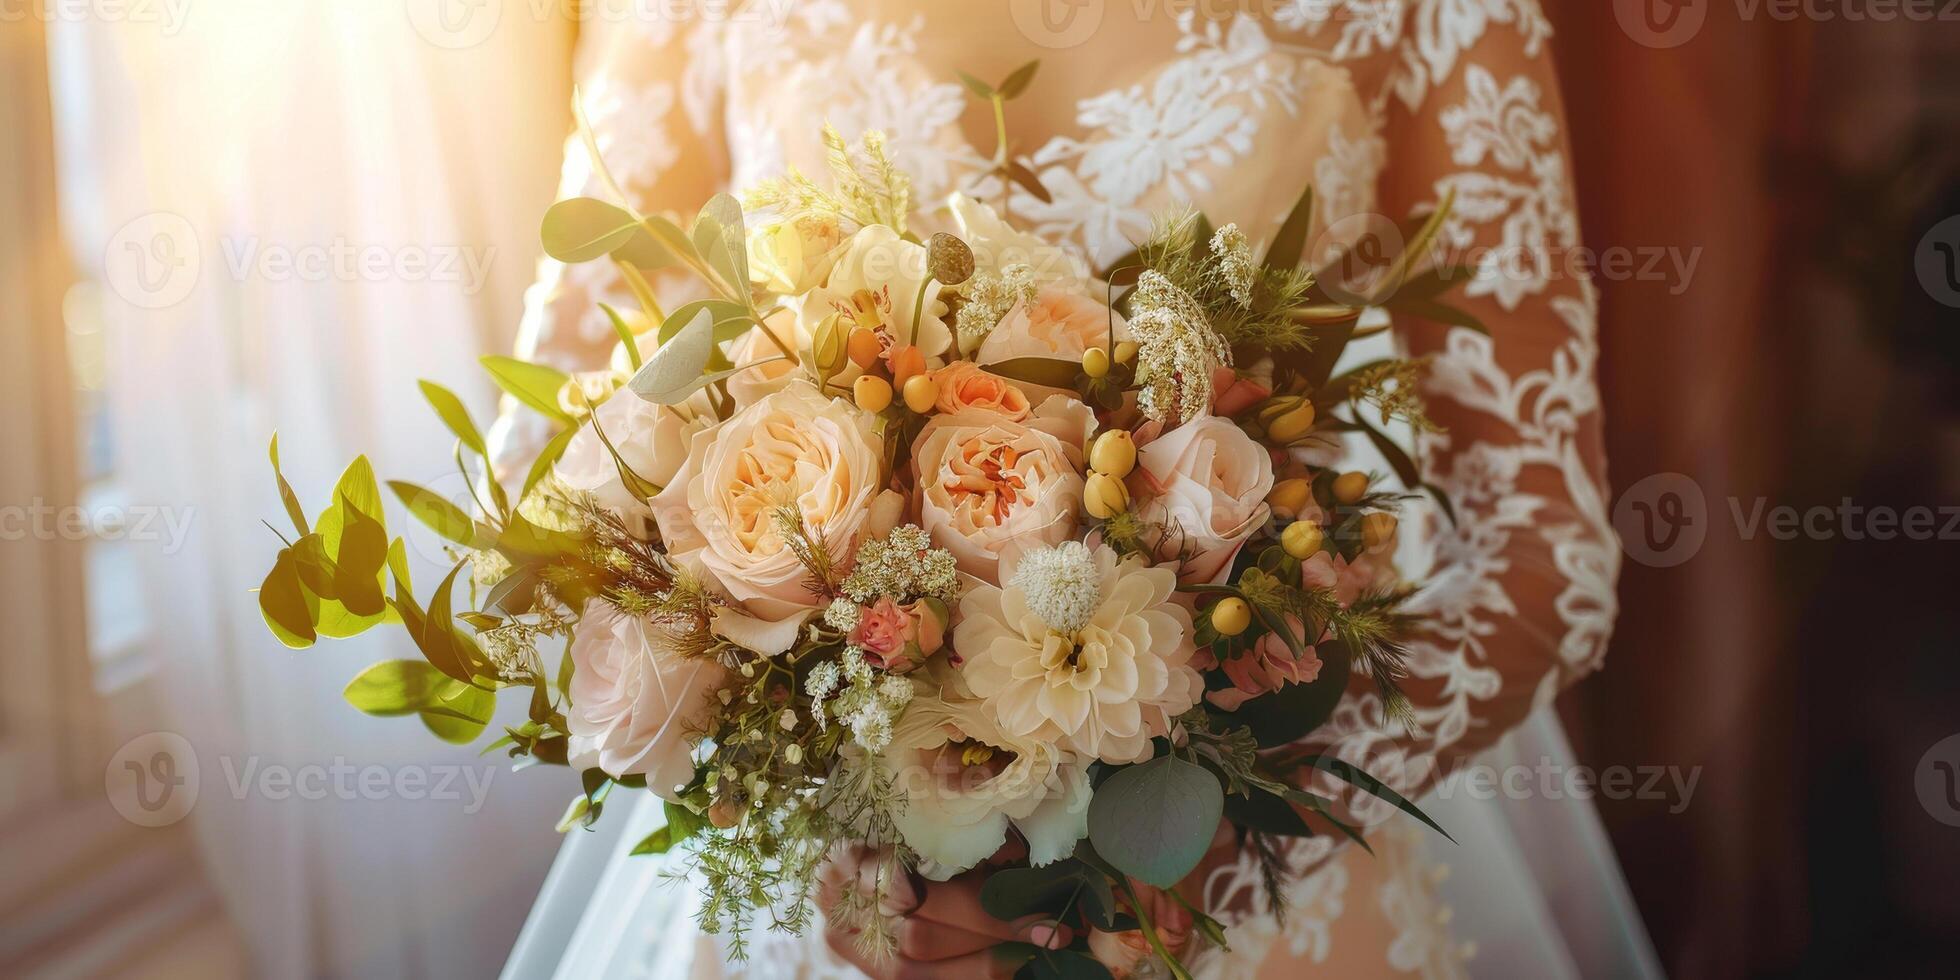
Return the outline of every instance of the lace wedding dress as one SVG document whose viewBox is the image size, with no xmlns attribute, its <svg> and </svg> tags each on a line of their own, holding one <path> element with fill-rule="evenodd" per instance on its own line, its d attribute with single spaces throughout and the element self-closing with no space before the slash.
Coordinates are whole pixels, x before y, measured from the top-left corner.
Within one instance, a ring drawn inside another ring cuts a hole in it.
<svg viewBox="0 0 1960 980">
<path fill-rule="evenodd" d="M 1443 777 L 1459 764 L 1570 766 L 1570 753 L 1547 706 L 1562 688 L 1599 666 L 1613 619 L 1619 554 L 1604 496 L 1593 286 L 1563 260 L 1580 242 L 1546 18 L 1535 0 L 1279 0 L 1251 5 L 1039 0 L 958 3 L 802 0 L 675 17 L 671 6 L 597 4 L 578 43 L 577 74 L 599 152 L 639 209 L 691 211 L 710 194 L 794 167 L 822 174 L 820 126 L 886 132 L 922 203 L 961 189 L 1008 205 L 1015 220 L 1104 264 L 1126 252 L 1157 214 L 1188 204 L 1239 224 L 1256 243 L 1271 236 L 1307 182 L 1318 195 L 1317 242 L 1355 240 L 1372 214 L 1404 219 L 1455 195 L 1442 243 L 1479 271 L 1457 298 L 1491 333 L 1397 321 L 1391 342 L 1432 358 L 1430 413 L 1446 430 L 1420 437 L 1426 476 L 1455 502 L 1456 522 L 1414 503 L 1400 560 L 1412 579 L 1428 582 L 1418 609 L 1435 628 L 1412 643 L 1408 684 L 1420 729 L 1388 723 L 1373 691 L 1357 684 L 1321 738 L 1424 805 L 1459 839 L 1455 846 L 1385 809 L 1370 812 L 1377 857 L 1321 837 L 1292 841 L 1285 857 L 1297 870 L 1283 918 L 1270 914 L 1252 861 L 1218 870 L 1206 884 L 1215 905 L 1252 908 L 1231 927 L 1232 948 L 1202 961 L 1208 975 L 1647 976 L 1659 973 L 1590 804 L 1565 794 L 1470 800 Z M 818 937 L 761 936 L 744 967 L 724 966 L 716 942 L 694 930 L 689 890 L 663 878 L 669 863 L 624 854 L 659 818 L 651 797 L 633 813 L 611 813 L 596 834 L 572 834 L 506 972 L 513 976 L 850 976 Z M 545 263 L 529 296 L 520 354 L 571 370 L 603 364 L 615 335 L 597 303 L 632 304 L 609 265 Z M 1009 105 L 1008 139 L 1031 160 L 1052 200 L 984 181 L 995 141 L 991 112 L 969 101 L 954 69 L 994 80 L 1037 56 L 1043 61 L 1030 93 Z M 607 194 L 576 138 L 567 147 L 561 195 Z M 544 436 L 507 418 L 498 436 L 518 456 Z"/>
</svg>

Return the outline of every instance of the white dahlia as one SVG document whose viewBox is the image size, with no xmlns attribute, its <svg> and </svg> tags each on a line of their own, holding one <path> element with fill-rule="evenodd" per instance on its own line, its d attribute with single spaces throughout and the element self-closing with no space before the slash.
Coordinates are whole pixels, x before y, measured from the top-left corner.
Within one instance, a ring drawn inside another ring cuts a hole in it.
<svg viewBox="0 0 1960 980">
<path fill-rule="evenodd" d="M 1003 576 L 1005 587 L 976 586 L 961 601 L 962 622 L 955 631 L 955 647 L 965 660 L 964 679 L 989 706 L 1003 730 L 1013 736 L 1053 742 L 1067 751 L 1113 763 L 1138 762 L 1150 756 L 1150 739 L 1167 733 L 1172 720 L 1195 705 L 1203 693 L 1203 681 L 1189 662 L 1194 652 L 1190 614 L 1170 601 L 1177 582 L 1172 569 L 1151 567 L 1136 558 L 1122 560 L 1106 545 L 1091 551 L 1072 541 L 1044 552 L 1030 552 L 1021 566 Z"/>
<path fill-rule="evenodd" d="M 1010 823 L 1027 839 L 1030 862 L 1038 867 L 1069 856 L 1086 833 L 1091 789 L 1082 763 L 1049 742 L 1011 735 L 1000 727 L 986 702 L 973 698 L 947 670 L 946 676 L 922 679 L 880 760 L 907 802 L 894 822 L 907 844 L 921 857 L 920 874 L 942 881 L 983 861 L 1004 844 Z"/>
</svg>

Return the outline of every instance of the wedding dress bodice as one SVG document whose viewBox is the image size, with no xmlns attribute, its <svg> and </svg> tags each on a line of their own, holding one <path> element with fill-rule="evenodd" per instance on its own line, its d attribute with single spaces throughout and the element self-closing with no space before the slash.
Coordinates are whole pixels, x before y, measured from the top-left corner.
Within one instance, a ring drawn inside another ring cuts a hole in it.
<svg viewBox="0 0 1960 980">
<path fill-rule="evenodd" d="M 1007 206 L 1014 220 L 1103 264 L 1124 253 L 1163 211 L 1190 205 L 1240 225 L 1256 243 L 1269 236 L 1309 182 L 1318 201 L 1315 243 L 1352 240 L 1374 213 L 1399 221 L 1455 196 L 1441 239 L 1451 261 L 1478 269 L 1454 299 L 1488 326 L 1489 333 L 1398 319 L 1394 342 L 1434 361 L 1426 390 L 1439 431 L 1419 436 L 1423 475 L 1454 502 L 1453 523 L 1426 498 L 1409 503 L 1405 571 L 1428 584 L 1414 608 L 1434 627 L 1411 642 L 1407 686 L 1418 724 L 1413 732 L 1386 719 L 1375 692 L 1359 680 L 1319 739 L 1413 798 L 1461 759 L 1489 745 L 1601 661 L 1613 617 L 1619 554 L 1604 498 L 1593 287 L 1569 258 L 1580 245 L 1546 19 L 1536 0 L 1281 0 L 1259 5 L 1035 0 L 913 4 L 886 0 L 757 0 L 675 18 L 682 4 L 598 3 L 586 15 L 576 59 L 583 106 L 607 167 L 641 210 L 691 212 L 710 195 L 792 167 L 823 174 L 819 133 L 826 120 L 849 138 L 869 128 L 885 131 L 924 205 L 961 190 Z M 1234 932 L 1235 977 L 1285 959 L 1325 963 L 1349 929 L 1382 935 L 1373 963 L 1447 976 L 1462 952 L 1429 903 L 1416 863 L 1368 867 L 1320 837 L 1289 841 L 1284 858 L 1301 871 L 1284 928 L 1267 915 L 1254 863 L 1221 869 L 1208 884 L 1215 901 L 1255 910 Z M 572 370 L 603 365 L 615 334 L 597 303 L 632 304 L 610 265 L 545 263 L 528 298 L 519 354 Z M 956 68 L 993 82 L 1034 57 L 1043 61 L 1030 89 L 1007 107 L 1011 151 L 1029 161 L 1053 200 L 986 178 L 995 151 L 993 114 L 955 79 Z M 609 194 L 576 136 L 568 144 L 560 196 Z M 826 954 L 813 937 L 793 961 L 814 970 Z M 536 434 L 504 424 L 510 446 L 536 445 Z M 1386 820 L 1393 811 L 1356 801 L 1363 821 Z M 1404 849 L 1393 833 L 1383 851 Z"/>
</svg>

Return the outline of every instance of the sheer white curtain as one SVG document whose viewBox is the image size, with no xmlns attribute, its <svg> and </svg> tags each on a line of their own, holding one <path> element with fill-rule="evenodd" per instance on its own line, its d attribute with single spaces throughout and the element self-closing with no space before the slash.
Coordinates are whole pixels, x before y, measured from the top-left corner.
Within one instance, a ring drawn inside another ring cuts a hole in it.
<svg viewBox="0 0 1960 980">
<path fill-rule="evenodd" d="M 135 17 L 54 24 L 63 145 L 83 254 L 104 257 L 111 331 L 115 464 L 133 500 L 190 514 L 190 533 L 177 549 L 150 549 L 140 601 L 147 603 L 165 718 L 196 747 L 203 783 L 190 819 L 229 908 L 265 976 L 486 976 L 501 963 L 558 843 L 548 828 L 577 783 L 564 772 L 515 774 L 469 747 L 443 747 L 411 720 L 365 718 L 341 701 L 341 686 L 367 662 L 417 655 L 404 637 L 389 632 L 288 652 L 262 627 L 253 592 L 279 542 L 260 520 L 284 524 L 266 463 L 266 440 L 279 429 L 286 472 L 311 511 L 322 505 L 340 466 L 365 451 L 381 474 L 447 488 L 449 438 L 420 402 L 415 379 L 433 377 L 462 394 L 487 425 L 494 395 L 473 363 L 479 354 L 507 349 L 535 256 L 537 219 L 551 199 L 567 116 L 571 25 L 513 4 L 488 37 L 429 34 L 415 4 L 374 0 L 199 0 L 176 21 Z M 439 547 L 413 535 L 416 580 L 425 593 L 444 571 Z M 282 790 L 280 767 L 302 781 Z M 419 768 L 425 783 L 394 781 Z M 463 815 L 481 790 L 481 811 Z"/>
</svg>

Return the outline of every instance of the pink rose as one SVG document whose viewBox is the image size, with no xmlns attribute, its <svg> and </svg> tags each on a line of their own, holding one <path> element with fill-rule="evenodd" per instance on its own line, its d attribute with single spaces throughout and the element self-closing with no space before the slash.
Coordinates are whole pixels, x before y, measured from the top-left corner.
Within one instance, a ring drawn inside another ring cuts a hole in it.
<svg viewBox="0 0 1960 980">
<path fill-rule="evenodd" d="M 1216 583 L 1227 573 L 1240 547 L 1271 515 L 1265 500 L 1274 482 L 1270 453 L 1227 419 L 1206 415 L 1171 429 L 1139 449 L 1136 480 L 1146 501 L 1140 512 L 1148 519 L 1174 526 L 1181 534 L 1169 536 L 1172 543 L 1191 555 L 1178 575 L 1186 583 Z"/>
<path fill-rule="evenodd" d="M 598 504 L 627 519 L 650 517 L 648 502 L 635 497 L 626 487 L 618 465 L 622 462 L 641 478 L 659 487 L 669 482 L 687 459 L 688 443 L 694 433 L 708 426 L 710 419 L 695 415 L 687 405 L 675 407 L 657 405 L 622 389 L 594 410 L 592 421 L 584 422 L 555 466 L 555 474 L 569 487 L 591 493 Z M 600 425 L 618 453 L 617 463 L 594 429 Z"/>
<path fill-rule="evenodd" d="M 717 706 L 712 694 L 726 683 L 727 673 L 711 659 L 683 657 L 659 629 L 646 620 L 626 615 L 604 600 L 592 599 L 585 604 L 568 652 L 574 666 L 567 712 L 568 760 L 575 769 L 597 768 L 613 776 L 645 775 L 648 787 L 667 800 L 694 775 L 691 740 L 702 732 Z"/>
<path fill-rule="evenodd" d="M 859 622 L 849 639 L 865 649 L 868 661 L 878 668 L 895 673 L 907 673 L 944 646 L 947 615 L 944 605 L 933 599 L 922 599 L 902 605 L 887 595 L 868 607 L 861 607 Z"/>
<path fill-rule="evenodd" d="M 1397 584 L 1393 565 L 1364 554 L 1351 563 L 1336 553 L 1324 549 L 1302 563 L 1302 583 L 1305 588 L 1315 590 L 1332 589 L 1340 606 L 1347 607 L 1365 592 L 1385 590 Z"/>
</svg>

